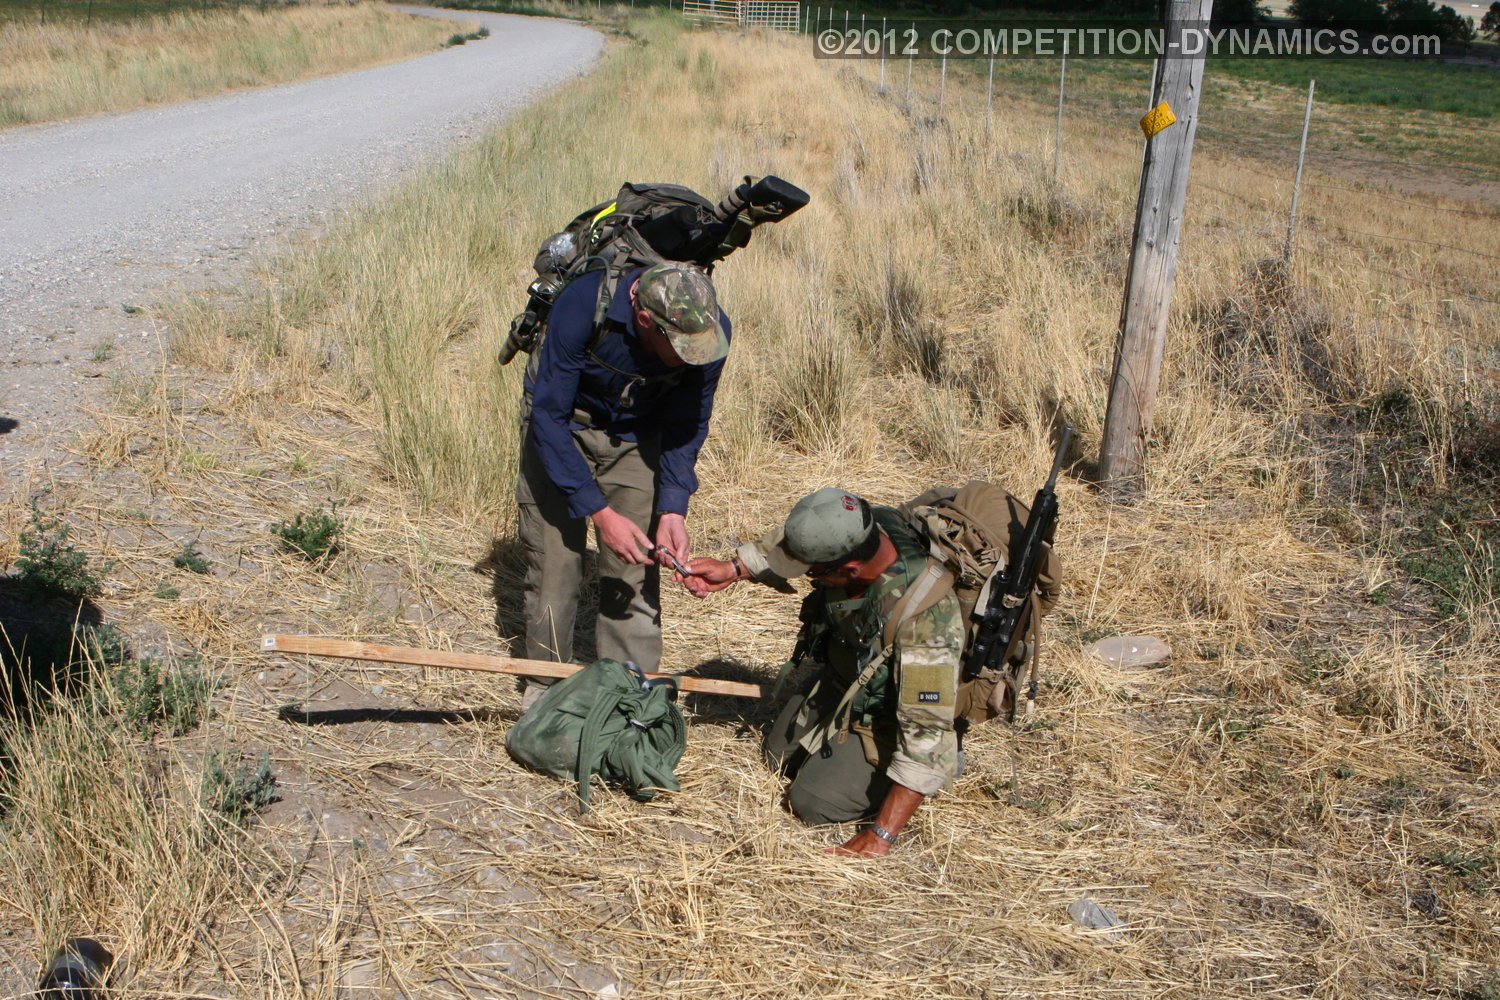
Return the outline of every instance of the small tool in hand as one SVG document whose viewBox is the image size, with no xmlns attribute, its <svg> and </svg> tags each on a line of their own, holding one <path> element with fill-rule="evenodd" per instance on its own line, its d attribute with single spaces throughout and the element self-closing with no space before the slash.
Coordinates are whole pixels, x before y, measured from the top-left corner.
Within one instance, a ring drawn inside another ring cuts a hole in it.
<svg viewBox="0 0 1500 1000">
<path fill-rule="evenodd" d="M 665 557 L 667 564 L 676 572 L 684 577 L 691 575 L 687 568 L 684 566 L 670 550 L 660 545 L 652 545 L 648 550 L 649 553 L 654 555 L 659 554 Z"/>
</svg>

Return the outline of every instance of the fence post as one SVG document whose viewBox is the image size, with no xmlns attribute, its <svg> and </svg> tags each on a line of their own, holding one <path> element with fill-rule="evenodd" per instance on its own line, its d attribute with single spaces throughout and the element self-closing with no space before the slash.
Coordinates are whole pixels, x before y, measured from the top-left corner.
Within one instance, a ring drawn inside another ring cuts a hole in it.
<svg viewBox="0 0 1500 1000">
<path fill-rule="evenodd" d="M 1292 198 L 1289 214 L 1286 239 L 1283 256 L 1284 265 L 1289 269 L 1293 252 L 1295 230 L 1303 169 L 1316 83 L 1315 79 L 1310 79 L 1304 117 Z"/>
<path fill-rule="evenodd" d="M 938 113 L 940 118 L 944 114 L 946 86 L 947 56 L 945 52 L 942 57 L 940 80 L 940 88 Z"/>
<path fill-rule="evenodd" d="M 912 45 L 908 51 L 908 67 L 906 97 L 906 105 L 909 114 L 912 106 L 913 80 L 913 71 L 914 57 L 916 46 Z M 915 22 L 912 22 L 912 31 L 915 32 Z"/>
<path fill-rule="evenodd" d="M 1054 145 L 1054 155 L 1053 184 L 1057 184 L 1059 178 L 1060 160 L 1060 153 L 1064 106 L 1066 63 L 1067 54 L 1065 45 L 1065 50 L 1061 59 L 1057 116 Z"/>
<path fill-rule="evenodd" d="M 986 119 L 986 133 L 988 137 L 992 127 L 993 113 L 994 78 L 995 55 L 991 53 L 989 61 L 987 106 Z"/>
<path fill-rule="evenodd" d="M 1158 60 L 1152 99 L 1154 107 L 1141 122 L 1147 137 L 1138 196 L 1135 229 L 1103 431 L 1098 472 L 1099 486 L 1118 496 L 1140 492 L 1143 486 L 1145 442 L 1153 423 L 1193 142 L 1196 132 L 1205 56 L 1200 48 L 1196 56 Z M 1184 24 L 1210 22 L 1213 0 L 1169 0 L 1166 27 L 1166 51 L 1181 51 Z M 1171 109 L 1171 118 L 1158 114 L 1164 104 Z"/>
<path fill-rule="evenodd" d="M 883 95 L 885 91 L 886 67 L 885 35 L 886 31 L 887 18 L 883 17 L 880 39 L 880 48 L 881 54 L 880 69 L 879 92 Z"/>
</svg>

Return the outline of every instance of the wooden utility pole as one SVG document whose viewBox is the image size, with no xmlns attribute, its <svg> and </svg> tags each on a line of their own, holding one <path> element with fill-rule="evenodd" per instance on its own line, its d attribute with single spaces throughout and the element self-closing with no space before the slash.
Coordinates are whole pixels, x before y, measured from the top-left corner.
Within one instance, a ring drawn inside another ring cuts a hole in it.
<svg viewBox="0 0 1500 1000">
<path fill-rule="evenodd" d="M 1211 18 L 1212 0 L 1169 0 L 1164 55 L 1158 62 L 1153 85 L 1152 109 L 1140 123 L 1147 136 L 1139 189 L 1133 243 L 1117 341 L 1099 464 L 1100 487 L 1115 493 L 1139 493 L 1144 481 L 1144 443 L 1152 427 L 1193 143 L 1195 137 L 1206 47 L 1200 37 L 1183 43 L 1183 26 L 1205 27 Z"/>
</svg>

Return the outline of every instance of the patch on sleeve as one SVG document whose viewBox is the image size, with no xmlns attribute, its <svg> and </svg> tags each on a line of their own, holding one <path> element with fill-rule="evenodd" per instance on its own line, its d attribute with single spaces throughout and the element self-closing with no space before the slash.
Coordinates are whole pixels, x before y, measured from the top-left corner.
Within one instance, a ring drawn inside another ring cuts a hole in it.
<svg viewBox="0 0 1500 1000">
<path fill-rule="evenodd" d="M 944 655 L 931 663 L 912 662 L 913 657 L 904 657 L 901 666 L 900 689 L 900 701 L 903 705 L 922 709 L 951 708 L 955 702 L 957 666 L 944 650 Z"/>
</svg>

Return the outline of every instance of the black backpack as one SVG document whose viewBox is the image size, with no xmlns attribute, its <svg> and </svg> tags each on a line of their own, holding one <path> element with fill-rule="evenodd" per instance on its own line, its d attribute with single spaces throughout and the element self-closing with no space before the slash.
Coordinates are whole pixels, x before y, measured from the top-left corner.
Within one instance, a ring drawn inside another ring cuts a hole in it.
<svg viewBox="0 0 1500 1000">
<path fill-rule="evenodd" d="M 631 269 L 671 261 L 690 263 L 711 272 L 714 263 L 747 244 L 753 229 L 763 223 L 780 221 L 807 204 L 809 194 L 780 178 L 769 176 L 757 180 L 749 176 L 716 206 L 689 188 L 677 185 L 625 183 L 612 201 L 598 204 L 578 215 L 568 226 L 543 242 L 533 264 L 538 277 L 529 287 L 525 310 L 516 316 L 498 359 L 506 365 L 520 352 L 532 353 L 539 345 L 552 304 L 564 288 L 582 274 L 603 270 L 594 318 L 595 344 L 620 277 Z"/>
</svg>

